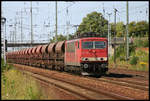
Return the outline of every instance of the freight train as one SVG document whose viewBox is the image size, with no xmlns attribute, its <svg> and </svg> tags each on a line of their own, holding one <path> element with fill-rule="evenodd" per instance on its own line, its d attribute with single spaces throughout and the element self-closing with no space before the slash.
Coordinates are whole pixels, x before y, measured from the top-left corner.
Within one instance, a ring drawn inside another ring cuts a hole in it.
<svg viewBox="0 0 150 101">
<path fill-rule="evenodd" d="M 74 72 L 78 73 L 82 75 L 94 75 L 99 76 L 105 74 L 108 70 L 108 45 L 107 38 L 97 37 L 80 37 L 75 39 L 51 43 L 45 45 L 41 45 L 34 47 L 20 50 L 20 51 L 11 52 L 7 52 L 6 54 L 6 58 L 9 63 L 12 63 L 26 65 L 44 68 L 61 71 L 72 72 L 70 73 Z"/>
</svg>

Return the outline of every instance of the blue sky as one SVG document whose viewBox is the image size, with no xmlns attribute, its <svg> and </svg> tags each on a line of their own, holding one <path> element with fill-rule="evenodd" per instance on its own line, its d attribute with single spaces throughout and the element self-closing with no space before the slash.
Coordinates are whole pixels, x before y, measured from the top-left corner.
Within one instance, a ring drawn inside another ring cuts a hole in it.
<svg viewBox="0 0 150 101">
<path fill-rule="evenodd" d="M 66 35 L 67 31 L 66 30 L 66 19 L 67 21 L 67 18 L 71 25 L 79 25 L 82 21 L 83 18 L 88 14 L 94 11 L 98 12 L 103 13 L 103 8 L 105 9 L 105 19 L 108 19 L 108 15 L 106 13 L 112 13 L 110 20 L 110 22 L 114 22 L 114 8 L 115 8 L 120 12 L 117 12 L 117 22 L 122 21 L 126 24 L 126 1 L 94 1 L 96 2 L 91 1 L 87 1 L 63 2 L 65 1 L 61 2 L 59 0 L 58 5 L 58 34 L 62 34 Z M 55 33 L 55 2 L 53 1 L 47 2 L 49 1 L 42 2 L 38 1 L 38 2 L 33 1 L 35 2 L 32 2 L 33 10 L 33 25 L 38 25 L 35 27 L 33 27 L 34 35 L 34 40 L 39 40 L 41 43 L 41 40 L 49 40 Z M 30 5 L 30 1 L 22 2 L 15 1 L 13 2 L 9 1 L 5 2 L 3 0 L 2 5 L 2 15 L 7 18 L 7 25 L 14 24 L 15 20 L 15 16 L 17 20 L 17 38 L 19 42 L 20 38 L 20 30 L 21 30 L 19 26 L 20 26 L 20 13 L 16 14 L 16 12 L 20 12 L 22 10 L 24 11 L 23 16 L 23 27 L 27 28 L 23 30 L 23 40 L 29 40 L 30 38 L 30 10 L 29 12 Z M 149 11 L 148 7 L 149 3 L 148 1 L 141 1 L 133 2 L 135 1 L 130 2 L 129 0 L 129 22 L 134 21 L 148 20 L 148 12 L 146 16 L 146 8 Z M 8 40 L 12 40 L 12 32 L 14 31 L 14 27 L 11 27 L 7 26 L 7 38 Z M 76 27 L 69 27 L 69 31 L 70 33 L 74 33 L 76 29 L 74 28 Z M 67 7 L 70 6 L 68 12 L 69 17 L 68 15 L 67 17 L 66 11 L 66 7 Z M 44 27 L 44 22 L 46 26 L 47 25 L 50 24 L 50 27 Z M 34 9 L 37 8 L 39 9 Z"/>
</svg>

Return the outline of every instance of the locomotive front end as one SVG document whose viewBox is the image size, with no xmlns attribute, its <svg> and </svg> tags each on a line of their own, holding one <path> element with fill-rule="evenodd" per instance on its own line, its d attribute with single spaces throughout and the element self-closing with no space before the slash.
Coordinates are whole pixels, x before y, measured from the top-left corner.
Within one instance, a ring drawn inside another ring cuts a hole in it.
<svg viewBox="0 0 150 101">
<path fill-rule="evenodd" d="M 105 74 L 108 70 L 108 54 L 107 39 L 105 38 L 101 38 L 95 37 L 97 38 L 90 38 L 82 39 L 81 42 L 81 56 L 80 60 L 81 64 L 82 72 L 83 75 L 89 74 L 93 74 L 96 75 L 94 74 L 100 75 Z"/>
</svg>

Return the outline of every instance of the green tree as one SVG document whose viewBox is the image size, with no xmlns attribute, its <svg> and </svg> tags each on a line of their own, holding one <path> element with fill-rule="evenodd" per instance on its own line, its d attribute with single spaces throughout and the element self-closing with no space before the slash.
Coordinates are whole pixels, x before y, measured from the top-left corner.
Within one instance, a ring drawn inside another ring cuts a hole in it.
<svg viewBox="0 0 150 101">
<path fill-rule="evenodd" d="M 137 31 L 136 30 L 136 23 L 137 22 L 133 21 L 129 23 L 128 28 L 129 33 L 129 37 L 132 36 L 136 36 Z"/>
<path fill-rule="evenodd" d="M 57 41 L 63 41 L 67 39 L 67 37 L 62 35 L 62 34 L 58 35 L 57 36 Z M 56 36 L 55 36 L 51 39 L 50 40 L 51 43 L 55 42 L 56 38 Z"/>
<path fill-rule="evenodd" d="M 80 24 L 78 29 L 77 32 L 82 33 L 80 34 L 87 32 L 95 32 L 99 34 L 101 35 L 99 36 L 103 36 L 106 37 L 107 35 L 108 21 L 104 18 L 102 14 L 97 12 L 93 12 L 89 14 L 85 17 L 83 19 L 82 23 Z"/>
<path fill-rule="evenodd" d="M 111 36 L 114 37 L 116 33 L 116 32 L 115 28 L 114 23 L 110 23 L 111 29 Z"/>
<path fill-rule="evenodd" d="M 148 35 L 149 31 L 149 26 L 148 22 L 144 21 L 139 21 L 141 22 L 137 22 L 136 25 L 136 36 L 140 36 L 141 37 L 146 36 L 147 33 Z"/>
<path fill-rule="evenodd" d="M 148 36 L 149 30 L 149 26 L 148 22 L 144 21 L 137 22 L 137 24 L 134 20 L 133 22 L 130 22 L 128 26 L 129 36 L 129 37 L 134 36 L 140 36 L 141 37 Z M 111 23 L 111 34 L 114 38 L 114 33 L 116 33 L 116 36 L 121 37 L 123 37 L 126 33 L 126 25 L 123 24 L 123 22 L 118 22 L 116 25 L 116 31 L 115 28 L 114 23 Z"/>
<path fill-rule="evenodd" d="M 116 25 L 116 33 L 117 31 L 116 36 L 119 37 L 123 37 L 125 32 L 125 24 L 124 26 L 123 22 L 118 22 Z"/>
<path fill-rule="evenodd" d="M 74 39 L 75 35 L 73 34 L 69 34 L 69 39 L 68 40 Z"/>
</svg>

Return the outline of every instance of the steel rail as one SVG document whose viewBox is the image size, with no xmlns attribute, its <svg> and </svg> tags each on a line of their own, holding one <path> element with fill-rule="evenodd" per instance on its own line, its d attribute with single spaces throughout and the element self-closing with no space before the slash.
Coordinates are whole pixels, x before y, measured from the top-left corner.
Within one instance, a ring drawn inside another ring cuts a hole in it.
<svg viewBox="0 0 150 101">
<path fill-rule="evenodd" d="M 68 84 L 80 87 L 80 88 L 89 90 L 90 91 L 97 92 L 95 93 L 100 94 L 108 97 L 109 99 L 109 97 L 112 98 L 122 100 L 122 99 L 127 100 L 132 100 L 134 99 L 126 96 L 124 96 L 111 92 L 107 91 L 103 88 L 100 89 L 90 88 L 84 85 L 81 85 L 75 82 L 74 83 L 70 81 L 68 81 L 58 78 L 54 77 L 50 77 L 48 74 L 44 73 L 42 73 L 42 71 L 39 73 L 36 72 L 36 74 L 41 75 L 45 77 L 49 77 L 47 78 L 52 79 L 60 81 L 65 83 Z M 29 71 L 31 72 L 32 72 L 34 71 Z M 30 65 L 29 67 L 31 67 Z M 28 71 L 30 70 L 26 70 Z M 35 71 L 34 72 L 35 74 Z"/>
</svg>

